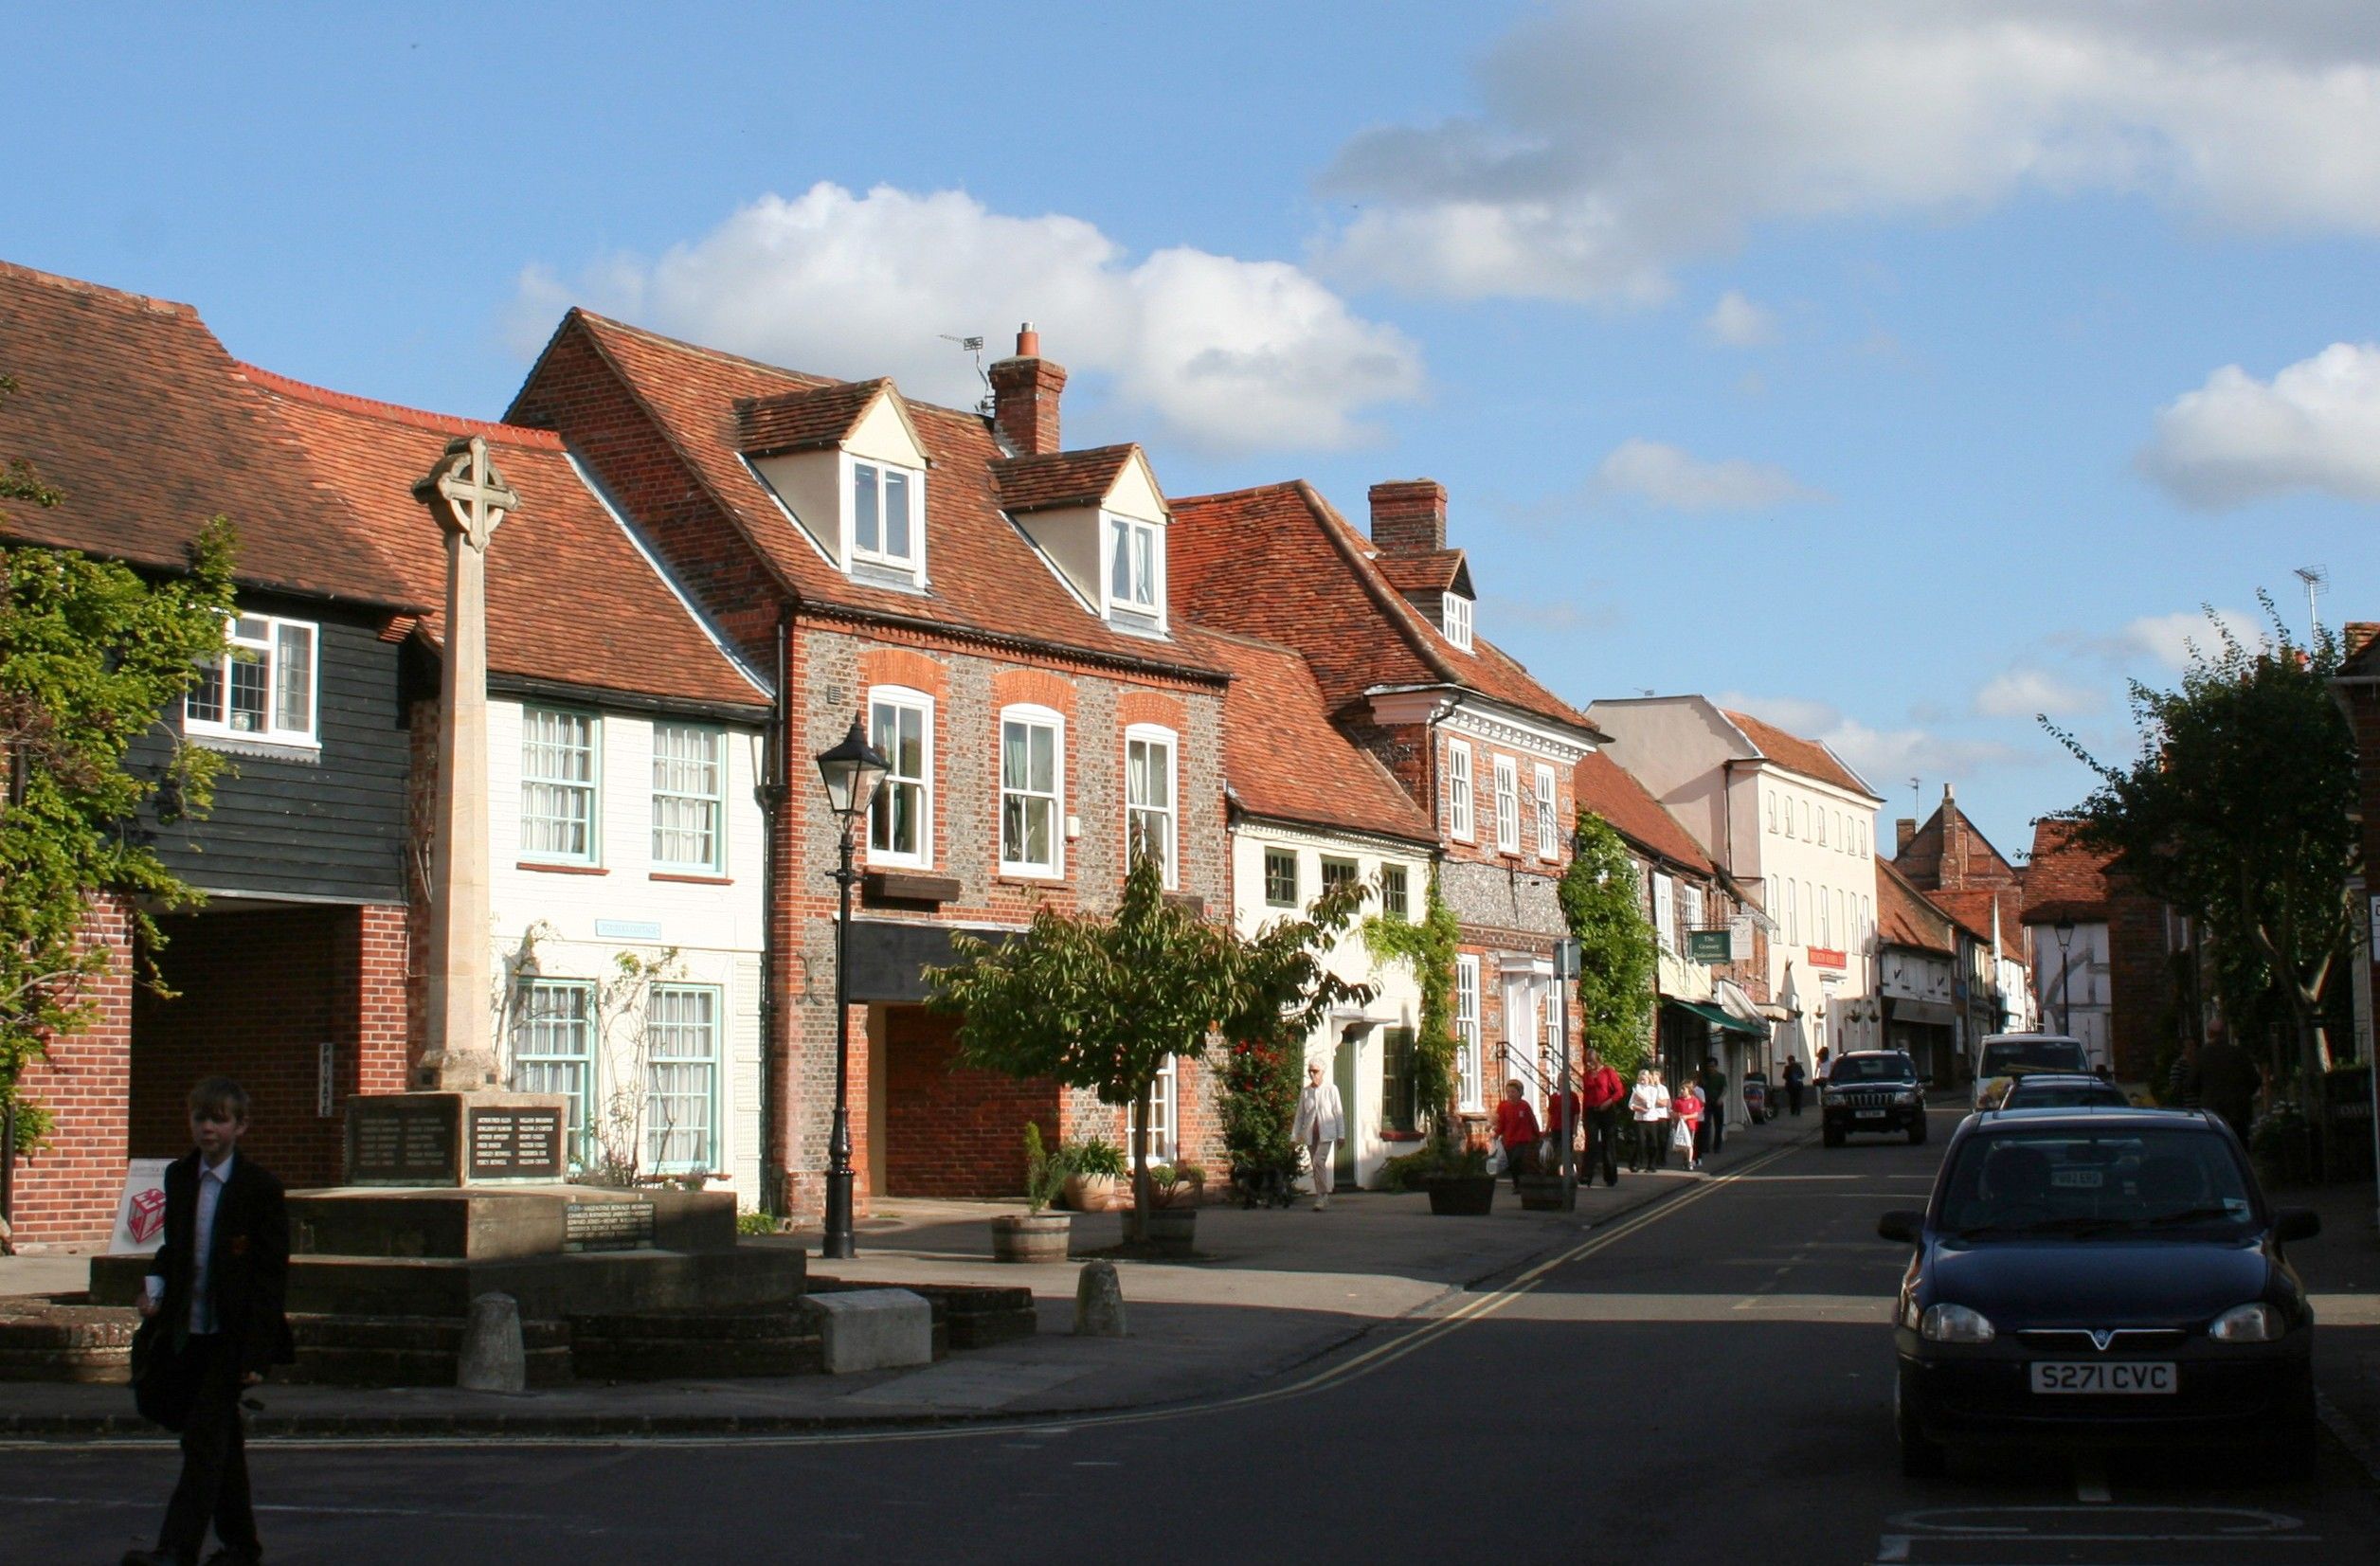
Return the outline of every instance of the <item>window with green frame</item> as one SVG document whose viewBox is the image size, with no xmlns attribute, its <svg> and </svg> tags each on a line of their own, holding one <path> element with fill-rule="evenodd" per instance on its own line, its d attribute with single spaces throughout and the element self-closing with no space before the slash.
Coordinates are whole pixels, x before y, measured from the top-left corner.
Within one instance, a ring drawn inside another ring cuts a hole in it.
<svg viewBox="0 0 2380 1566">
<path fill-rule="evenodd" d="M 1384 865 L 1381 871 L 1381 891 L 1382 913 L 1385 917 L 1399 921 L 1410 921 L 1410 904 L 1408 873 L 1406 867 L 1397 865 Z"/>
<path fill-rule="evenodd" d="M 1359 877 L 1359 865 L 1354 859 L 1327 857 L 1321 859 L 1321 890 L 1325 892 L 1355 884 Z"/>
<path fill-rule="evenodd" d="M 592 1109 L 595 1103 L 595 987 L 585 980 L 530 980 L 522 996 L 513 1044 L 511 1085 L 516 1092 L 559 1095 L 566 1099 L 565 1121 L 569 1165 L 576 1170 L 589 1166 L 592 1153 Z"/>
<path fill-rule="evenodd" d="M 1277 908 L 1295 908 L 1298 903 L 1298 863 L 1295 850 L 1270 848 L 1264 852 L 1264 876 L 1265 899 L 1268 906 Z"/>
<path fill-rule="evenodd" d="M 1385 1030 L 1382 1037 L 1380 1129 L 1392 1132 L 1412 1132 L 1416 1128 L 1415 1075 L 1416 1035 L 1413 1028 L 1398 1027 Z"/>
<path fill-rule="evenodd" d="M 643 1036 L 645 1049 L 644 1165 L 652 1173 L 711 1172 L 718 1167 L 718 1110 L 721 1049 L 721 997 L 717 988 L 703 985 L 656 984 L 647 1002 Z"/>
</svg>

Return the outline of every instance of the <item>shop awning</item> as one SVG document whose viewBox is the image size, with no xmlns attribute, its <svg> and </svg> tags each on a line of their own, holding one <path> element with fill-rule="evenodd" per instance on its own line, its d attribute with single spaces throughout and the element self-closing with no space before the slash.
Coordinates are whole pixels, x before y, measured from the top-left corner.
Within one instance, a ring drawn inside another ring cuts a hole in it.
<svg viewBox="0 0 2380 1566">
<path fill-rule="evenodd" d="M 1689 1000 L 1668 999 L 1666 1003 L 1687 1014 L 1700 1017 L 1715 1027 L 1742 1035 L 1759 1036 L 1765 1031 L 1734 1017 L 1720 1007 Z"/>
</svg>

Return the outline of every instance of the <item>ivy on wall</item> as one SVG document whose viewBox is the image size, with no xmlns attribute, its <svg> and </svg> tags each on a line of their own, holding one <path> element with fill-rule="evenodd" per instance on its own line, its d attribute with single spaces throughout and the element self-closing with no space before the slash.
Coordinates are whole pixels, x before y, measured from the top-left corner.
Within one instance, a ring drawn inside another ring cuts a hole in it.
<svg viewBox="0 0 2380 1566">
<path fill-rule="evenodd" d="M 1643 910 L 1643 894 L 1634 858 L 1615 830 L 1600 818 L 1582 809 L 1578 816 L 1574 858 L 1560 883 L 1559 895 L 1571 935 L 1579 943 L 1580 960 L 1576 988 L 1584 1043 L 1626 1077 L 1645 1060 L 1649 1046 L 1658 959 L 1656 933 Z"/>
<path fill-rule="evenodd" d="M 1423 918 L 1416 922 L 1379 915 L 1369 916 L 1360 928 L 1367 949 L 1376 962 L 1402 961 L 1412 968 L 1419 983 L 1421 999 L 1415 1051 L 1415 1102 L 1418 1112 L 1428 1115 L 1433 1131 L 1443 1131 L 1451 1122 L 1448 1112 L 1456 1095 L 1455 1060 L 1459 1043 L 1453 1032 L 1453 1001 L 1455 964 L 1460 936 L 1459 921 L 1441 895 L 1434 870 L 1429 882 Z"/>
</svg>

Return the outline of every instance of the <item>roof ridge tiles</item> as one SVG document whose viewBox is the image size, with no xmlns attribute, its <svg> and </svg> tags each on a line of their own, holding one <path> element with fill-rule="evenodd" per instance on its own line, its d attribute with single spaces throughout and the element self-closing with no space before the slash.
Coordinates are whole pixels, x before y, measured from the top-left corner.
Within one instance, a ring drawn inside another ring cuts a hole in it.
<svg viewBox="0 0 2380 1566">
<path fill-rule="evenodd" d="M 697 343 L 597 313 L 581 306 L 572 306 L 564 321 L 575 315 L 599 327 L 622 332 L 675 351 L 724 364 L 739 366 L 802 383 L 801 389 L 822 389 L 835 387 L 859 385 L 877 380 L 898 383 L 892 375 L 851 378 L 806 371 Z M 910 407 L 964 419 L 988 421 L 988 416 L 976 408 L 961 408 L 917 398 L 903 390 L 900 394 Z"/>
<path fill-rule="evenodd" d="M 113 287 L 0 260 L 0 276 L 150 313 L 198 319 L 198 311 L 193 305 Z"/>
<path fill-rule="evenodd" d="M 536 427 L 443 414 L 341 391 L 289 377 L 244 361 L 234 361 L 238 372 L 262 388 L 304 402 L 442 433 L 475 434 L 514 445 L 557 451 L 567 448 L 557 433 Z"/>
</svg>

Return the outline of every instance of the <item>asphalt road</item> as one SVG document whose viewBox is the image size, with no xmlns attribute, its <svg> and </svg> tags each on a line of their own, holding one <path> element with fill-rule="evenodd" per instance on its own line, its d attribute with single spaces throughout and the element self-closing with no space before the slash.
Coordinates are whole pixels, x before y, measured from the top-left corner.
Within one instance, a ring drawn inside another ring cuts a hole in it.
<svg viewBox="0 0 2380 1566">
<path fill-rule="evenodd" d="M 2234 1458 L 2085 1463 L 2048 1457 L 1958 1462 L 1950 1479 L 1914 1484 L 1899 1477 L 1889 1416 L 1892 1353 L 1884 1319 L 1905 1252 L 1873 1238 L 1880 1211 L 1920 1204 L 1953 1116 L 1938 1116 L 1934 1144 L 1794 1148 L 1584 1238 L 1560 1259 L 1469 1296 L 1435 1322 L 1379 1336 L 1287 1383 L 1203 1408 L 945 1433 L 669 1446 L 266 1448 L 253 1457 L 269 1559 L 289 1562 L 546 1565 L 853 1558 L 880 1561 L 1523 1560 L 1720 1566 L 1736 1561 L 1993 1566 L 2101 1562 L 2307 1566 L 2380 1559 L 2380 1497 L 2344 1449 L 2331 1444 L 2317 1479 L 2282 1485 L 2246 1477 Z M 151 1537 L 174 1465 L 165 1449 L 18 1449 L 0 1451 L 0 1563 L 100 1562 Z"/>
</svg>

